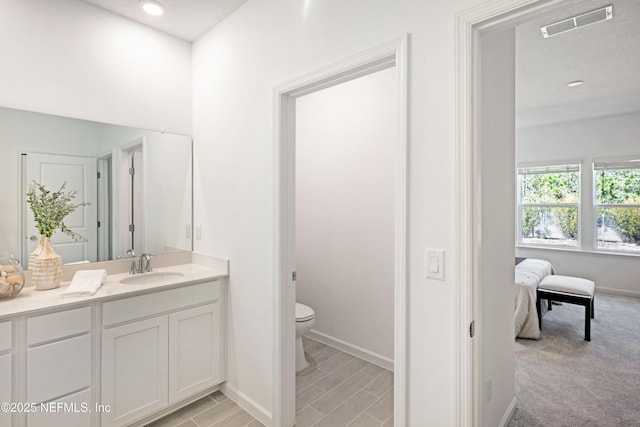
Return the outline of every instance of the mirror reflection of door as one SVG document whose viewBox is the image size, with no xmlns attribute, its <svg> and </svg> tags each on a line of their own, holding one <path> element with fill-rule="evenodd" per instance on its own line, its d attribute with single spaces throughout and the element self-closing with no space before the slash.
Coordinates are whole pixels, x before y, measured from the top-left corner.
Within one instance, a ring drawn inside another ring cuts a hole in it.
<svg viewBox="0 0 640 427">
<path fill-rule="evenodd" d="M 130 220 L 128 226 L 124 228 L 127 238 L 123 240 L 128 243 L 128 248 L 138 253 L 144 251 L 144 192 L 143 148 L 141 144 L 125 152 L 125 166 L 122 171 L 122 175 L 123 182 L 126 182 L 127 191 L 123 201 L 123 205 L 127 213 L 126 217 Z"/>
<path fill-rule="evenodd" d="M 131 166 L 133 173 L 131 176 L 131 216 L 132 220 L 131 235 L 131 248 L 139 252 L 144 251 L 144 205 L 143 201 L 144 195 L 143 176 L 143 153 L 141 145 L 134 151 L 130 152 Z"/>
<path fill-rule="evenodd" d="M 64 223 L 73 231 L 83 236 L 86 240 L 75 241 L 70 237 L 58 231 L 54 233 L 51 240 L 55 251 L 60 254 L 64 263 L 87 261 L 93 262 L 97 261 L 97 237 L 96 208 L 97 191 L 96 180 L 97 173 L 96 158 L 86 157 L 37 153 L 22 153 L 23 180 L 22 193 L 24 202 L 22 208 L 22 216 L 26 219 L 23 240 L 23 259 L 27 261 L 29 254 L 37 247 L 39 236 L 32 212 L 26 202 L 26 194 L 32 181 L 42 184 L 49 190 L 56 191 L 66 182 L 66 191 L 78 191 L 72 202 L 76 204 L 87 202 L 92 203 L 87 206 L 81 206 L 65 218 Z"/>
<path fill-rule="evenodd" d="M 98 217 L 97 250 L 98 261 L 105 261 L 113 259 L 113 247 L 112 243 L 113 239 L 112 233 L 113 213 L 113 184 L 112 173 L 113 155 L 107 155 L 98 159 L 97 213 Z"/>
</svg>

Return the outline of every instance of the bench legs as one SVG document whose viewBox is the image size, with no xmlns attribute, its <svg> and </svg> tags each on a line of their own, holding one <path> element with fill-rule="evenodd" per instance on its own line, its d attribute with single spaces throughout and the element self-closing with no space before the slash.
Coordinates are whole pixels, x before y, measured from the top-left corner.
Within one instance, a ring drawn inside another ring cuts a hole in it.
<svg viewBox="0 0 640 427">
<path fill-rule="evenodd" d="M 591 297 L 565 293 L 549 291 L 538 289 L 537 294 L 536 308 L 537 310 L 540 330 L 542 328 L 542 324 L 541 301 L 545 298 L 548 302 L 548 309 L 551 310 L 551 301 L 557 301 L 581 305 L 585 307 L 585 341 L 591 341 L 591 321 L 594 317 L 594 296 Z"/>
</svg>

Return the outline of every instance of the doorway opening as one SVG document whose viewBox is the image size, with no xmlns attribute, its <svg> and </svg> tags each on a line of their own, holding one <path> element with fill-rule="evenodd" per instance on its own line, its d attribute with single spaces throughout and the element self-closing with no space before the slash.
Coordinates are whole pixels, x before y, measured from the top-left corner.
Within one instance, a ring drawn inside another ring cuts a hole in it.
<svg viewBox="0 0 640 427">
<path fill-rule="evenodd" d="M 391 67 L 296 98 L 295 203 L 296 338 L 296 395 L 296 412 L 300 418 L 326 424 L 336 415 L 329 414 L 347 400 L 353 400 L 353 417 L 360 422 L 374 418 L 383 423 L 392 418 L 394 318 L 393 312 L 394 206 L 394 169 L 391 164 L 395 153 L 396 119 L 395 67 Z"/>
<path fill-rule="evenodd" d="M 596 2 L 556 1 L 510 1 L 506 0 L 493 7 L 476 8 L 458 16 L 458 95 L 457 120 L 459 132 L 457 140 L 457 174 L 458 249 L 460 286 L 457 291 L 458 318 L 468 326 L 472 320 L 476 320 L 476 340 L 461 335 L 456 339 L 459 352 L 457 414 L 468 414 L 458 416 L 457 425 L 506 425 L 516 409 L 517 401 L 514 396 L 514 375 L 513 324 L 508 330 L 498 323 L 498 317 L 509 314 L 502 308 L 507 303 L 513 306 L 515 290 L 497 285 L 501 280 L 513 280 L 513 255 L 557 259 L 585 256 L 574 250 L 571 255 L 560 250 L 549 251 L 515 248 L 516 234 L 521 232 L 516 223 L 516 161 L 523 161 L 514 143 L 523 134 L 516 126 L 516 57 L 530 54 L 530 49 L 517 52 L 518 29 L 543 16 L 541 24 L 555 22 L 551 14 L 572 16 L 572 7 L 588 10 Z M 562 160 L 576 160 L 577 152 L 569 150 L 567 133 L 562 144 L 556 141 L 554 149 L 565 150 Z M 614 20 L 578 30 L 570 36 L 578 36 L 578 31 L 596 30 L 601 38 Z M 535 146 L 540 156 L 549 154 L 548 146 L 552 134 L 546 133 L 544 142 Z M 591 168 L 592 159 L 585 154 L 581 161 L 587 168 Z M 595 55 L 592 44 L 581 42 Z M 592 180 L 588 179 L 581 184 L 590 188 Z M 558 107 L 554 120 L 558 120 L 562 112 Z M 583 194 L 583 200 L 589 205 L 591 198 Z M 576 276 L 585 269 L 576 266 Z M 556 65 L 556 61 L 549 61 L 541 65 Z M 575 104 L 572 113 L 582 110 Z M 559 39 L 551 39 L 548 43 L 559 43 Z M 566 87 L 569 80 L 563 80 L 561 86 Z M 553 95 L 560 97 L 560 89 Z M 539 156 L 538 162 L 546 160 Z"/>
<path fill-rule="evenodd" d="M 275 251 L 274 281 L 276 288 L 274 304 L 276 341 L 274 363 L 275 381 L 273 425 L 293 426 L 295 422 L 295 318 L 296 214 L 295 186 L 296 136 L 296 98 L 392 67 L 395 71 L 397 130 L 394 140 L 394 157 L 390 160 L 393 170 L 393 282 L 394 306 L 393 324 L 394 336 L 394 420 L 397 425 L 404 425 L 406 408 L 406 273 L 406 106 L 407 40 L 406 36 L 397 39 L 284 84 L 276 89 L 276 112 L 275 207 Z"/>
</svg>

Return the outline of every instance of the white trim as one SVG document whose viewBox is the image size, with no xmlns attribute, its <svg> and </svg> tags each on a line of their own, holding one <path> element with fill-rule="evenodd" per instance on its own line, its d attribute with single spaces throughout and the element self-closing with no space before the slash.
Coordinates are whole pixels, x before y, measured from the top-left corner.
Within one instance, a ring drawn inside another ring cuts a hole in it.
<svg viewBox="0 0 640 427">
<path fill-rule="evenodd" d="M 220 385 L 220 391 L 231 400 L 259 421 L 266 426 L 273 425 L 271 424 L 272 418 L 272 414 L 265 408 L 245 394 L 228 383 L 224 383 Z"/>
<path fill-rule="evenodd" d="M 395 291 L 394 314 L 395 318 L 394 341 L 395 366 L 394 385 L 394 419 L 397 426 L 406 426 L 407 378 L 407 284 L 406 276 L 407 214 L 407 57 L 408 35 L 402 35 L 378 46 L 279 85 L 274 91 L 274 276 L 274 373 L 273 426 L 290 427 L 295 423 L 295 373 L 292 368 L 295 364 L 295 329 L 294 324 L 295 288 L 290 276 L 296 261 L 292 259 L 292 241 L 295 232 L 293 216 L 294 208 L 294 141 L 295 97 L 396 65 L 398 101 L 398 133 L 397 137 L 394 218 L 395 251 L 394 256 L 394 275 Z"/>
<path fill-rule="evenodd" d="M 366 349 L 312 329 L 305 335 L 309 338 L 318 341 L 371 363 L 393 372 L 394 370 L 394 362 L 393 360 Z"/>
<path fill-rule="evenodd" d="M 518 398 L 514 397 L 511 403 L 505 412 L 498 426 L 500 427 L 504 427 L 508 426 L 509 423 L 513 417 L 517 408 L 517 399 Z"/>
<path fill-rule="evenodd" d="M 640 291 L 618 289 L 606 287 L 596 286 L 595 289 L 598 293 L 602 293 L 616 295 L 629 296 L 633 297 L 640 298 Z"/>
<path fill-rule="evenodd" d="M 480 4 L 457 15 L 456 20 L 456 85 L 455 89 L 456 103 L 455 126 L 456 131 L 455 152 L 455 257 L 456 261 L 453 274 L 455 310 L 454 323 L 455 384 L 453 390 L 452 418 L 456 427 L 481 426 L 479 406 L 479 375 L 478 344 L 469 338 L 469 327 L 472 320 L 480 318 L 478 299 L 478 228 L 480 217 L 478 209 L 480 197 L 476 145 L 477 112 L 475 107 L 478 78 L 477 34 L 480 29 L 497 26 L 508 20 L 532 10 L 531 6 L 545 6 L 561 1 L 527 0 L 500 0 Z M 476 336 L 481 335 L 481 325 L 476 321 Z"/>
</svg>

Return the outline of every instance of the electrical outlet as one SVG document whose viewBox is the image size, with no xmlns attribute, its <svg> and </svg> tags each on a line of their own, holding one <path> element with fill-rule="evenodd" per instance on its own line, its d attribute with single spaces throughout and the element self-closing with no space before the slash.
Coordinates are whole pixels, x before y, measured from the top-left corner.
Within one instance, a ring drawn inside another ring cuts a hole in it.
<svg viewBox="0 0 640 427">
<path fill-rule="evenodd" d="M 485 399 L 488 403 L 491 400 L 492 396 L 492 379 L 490 378 L 485 381 Z"/>
<path fill-rule="evenodd" d="M 192 238 L 191 237 L 191 224 L 186 224 L 185 229 L 185 237 L 188 239 Z"/>
<path fill-rule="evenodd" d="M 196 240 L 201 240 L 202 238 L 202 226 L 200 225 L 196 225 Z"/>
</svg>

